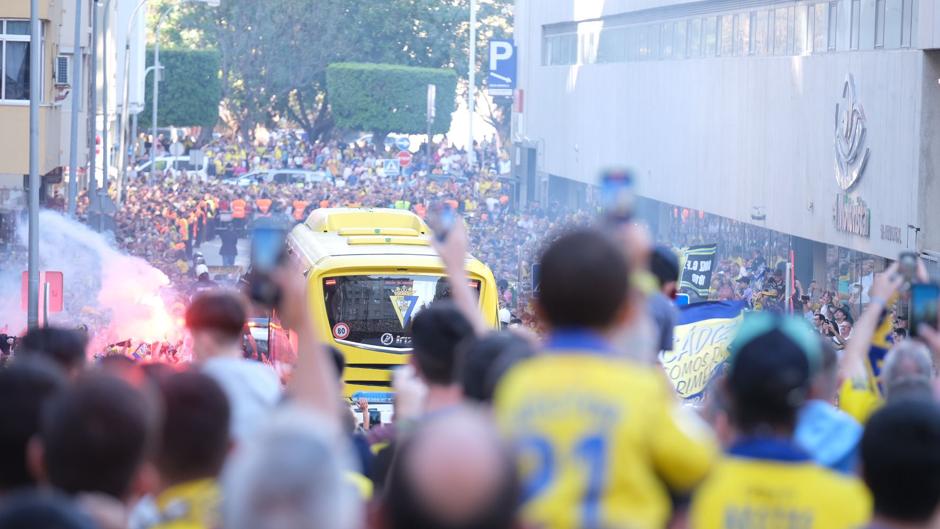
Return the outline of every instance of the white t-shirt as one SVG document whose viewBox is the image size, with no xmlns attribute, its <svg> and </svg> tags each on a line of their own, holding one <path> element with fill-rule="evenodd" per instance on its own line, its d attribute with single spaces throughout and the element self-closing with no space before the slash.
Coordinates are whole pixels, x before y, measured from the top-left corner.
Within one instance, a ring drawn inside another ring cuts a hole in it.
<svg viewBox="0 0 940 529">
<path fill-rule="evenodd" d="M 281 401 L 282 393 L 280 381 L 276 373 L 268 366 L 259 362 L 238 358 L 212 358 L 203 363 L 201 371 L 219 383 L 229 400 L 231 411 L 230 435 L 234 441 L 240 442 L 255 432 L 269 416 L 274 407 Z"/>
</svg>

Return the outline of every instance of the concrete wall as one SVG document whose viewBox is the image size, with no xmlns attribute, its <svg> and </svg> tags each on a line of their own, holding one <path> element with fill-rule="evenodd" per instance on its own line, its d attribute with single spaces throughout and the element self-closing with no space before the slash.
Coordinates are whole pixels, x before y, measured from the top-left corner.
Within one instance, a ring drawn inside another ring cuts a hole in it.
<svg viewBox="0 0 940 529">
<path fill-rule="evenodd" d="M 525 91 L 525 112 L 518 127 L 519 137 L 540 146 L 538 171 L 594 183 L 599 170 L 612 165 L 629 165 L 640 173 L 640 193 L 660 201 L 698 209 L 818 241 L 894 258 L 907 244 L 907 225 L 928 226 L 935 217 L 928 206 L 935 203 L 934 160 L 940 152 L 937 109 L 940 73 L 922 50 L 862 51 L 790 57 L 758 56 L 545 67 L 540 65 L 541 26 L 572 16 L 572 9 L 600 8 L 605 14 L 626 1 L 537 0 L 537 9 L 529 10 L 530 1 L 518 1 L 516 36 L 520 52 L 520 85 Z M 853 74 L 859 101 L 867 116 L 867 146 L 872 150 L 867 169 L 850 194 L 865 201 L 871 209 L 871 237 L 866 238 L 837 231 L 832 215 L 839 188 L 835 178 L 835 112 L 845 78 Z M 881 224 L 902 229 L 901 243 L 881 239 Z M 940 238 L 921 232 L 924 249 L 940 249 Z M 766 221 L 753 222 L 750 215 L 757 206 L 766 214 Z"/>
</svg>

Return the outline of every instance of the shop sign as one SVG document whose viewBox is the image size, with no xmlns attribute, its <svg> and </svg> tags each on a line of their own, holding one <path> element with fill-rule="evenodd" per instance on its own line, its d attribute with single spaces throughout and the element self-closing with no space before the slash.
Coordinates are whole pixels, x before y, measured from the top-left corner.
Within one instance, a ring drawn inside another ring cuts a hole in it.
<svg viewBox="0 0 940 529">
<path fill-rule="evenodd" d="M 836 228 L 840 231 L 868 238 L 870 235 L 870 224 L 871 212 L 866 203 L 860 198 L 853 198 L 846 194 L 838 194 L 836 198 L 836 202 L 834 210 L 834 219 Z"/>
<path fill-rule="evenodd" d="M 901 228 L 899 227 L 881 224 L 881 239 L 887 241 L 894 242 L 900 244 L 902 243 L 901 238 Z"/>
</svg>

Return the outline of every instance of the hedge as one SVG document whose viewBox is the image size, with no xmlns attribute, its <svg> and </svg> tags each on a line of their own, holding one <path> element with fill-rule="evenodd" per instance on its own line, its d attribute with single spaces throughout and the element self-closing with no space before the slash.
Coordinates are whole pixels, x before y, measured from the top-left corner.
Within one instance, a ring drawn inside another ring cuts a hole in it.
<svg viewBox="0 0 940 529">
<path fill-rule="evenodd" d="M 332 115 L 337 126 L 348 130 L 371 131 L 387 133 L 420 134 L 427 131 L 426 112 L 427 85 L 436 84 L 436 115 L 431 128 L 434 134 L 447 133 L 450 129 L 451 115 L 455 109 L 455 101 L 457 77 L 455 70 L 412 67 L 388 64 L 354 63 L 336 63 L 327 67 L 327 91 Z"/>
<path fill-rule="evenodd" d="M 222 85 L 220 75 L 220 54 L 216 50 L 161 49 L 160 62 L 164 69 L 164 76 L 159 88 L 158 126 L 163 127 L 174 126 L 181 127 L 196 126 L 213 127 L 218 120 L 222 91 Z M 151 128 L 153 71 L 146 78 L 145 107 L 139 116 L 139 124 L 142 129 Z M 147 65 L 153 65 L 153 49 L 147 51 Z"/>
</svg>

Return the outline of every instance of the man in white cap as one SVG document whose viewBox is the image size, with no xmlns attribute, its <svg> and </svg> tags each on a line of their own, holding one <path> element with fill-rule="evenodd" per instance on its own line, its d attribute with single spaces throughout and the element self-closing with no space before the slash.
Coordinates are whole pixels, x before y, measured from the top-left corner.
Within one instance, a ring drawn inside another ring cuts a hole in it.
<svg viewBox="0 0 940 529">
<path fill-rule="evenodd" d="M 510 324 L 512 317 L 510 310 L 507 308 L 503 307 L 498 310 L 498 318 L 501 329 L 505 329 Z"/>
<path fill-rule="evenodd" d="M 218 288 L 218 285 L 211 279 L 209 270 L 207 264 L 198 264 L 195 268 L 195 272 L 197 279 L 192 288 L 192 296 L 194 297 L 203 292 L 209 291 Z"/>
</svg>

